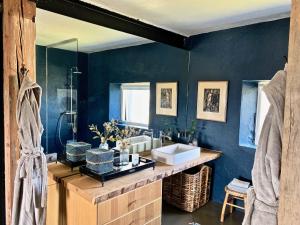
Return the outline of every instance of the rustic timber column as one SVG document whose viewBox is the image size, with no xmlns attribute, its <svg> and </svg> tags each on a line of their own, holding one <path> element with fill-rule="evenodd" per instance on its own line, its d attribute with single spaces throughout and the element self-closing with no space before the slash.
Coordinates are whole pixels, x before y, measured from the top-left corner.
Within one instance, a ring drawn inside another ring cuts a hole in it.
<svg viewBox="0 0 300 225">
<path fill-rule="evenodd" d="M 279 225 L 298 225 L 300 220 L 300 0 L 292 0 L 292 7 L 290 27 L 289 48 L 289 62 L 287 76 L 285 111 L 284 128 L 284 134 L 282 158 L 280 198 L 279 211 Z"/>
<path fill-rule="evenodd" d="M 23 63 L 29 71 L 28 76 L 35 80 L 35 65 L 36 61 L 35 56 L 35 38 L 36 40 L 35 23 L 36 5 L 33 1 L 27 0 L 3 0 L 3 65 L 4 69 L 3 76 L 4 119 L 5 169 L 5 193 L 6 215 L 6 225 L 10 224 L 12 204 L 14 178 L 17 160 L 19 156 L 19 145 L 17 136 L 16 113 L 16 104 L 18 91 L 21 79 L 17 74 L 20 70 Z"/>
</svg>

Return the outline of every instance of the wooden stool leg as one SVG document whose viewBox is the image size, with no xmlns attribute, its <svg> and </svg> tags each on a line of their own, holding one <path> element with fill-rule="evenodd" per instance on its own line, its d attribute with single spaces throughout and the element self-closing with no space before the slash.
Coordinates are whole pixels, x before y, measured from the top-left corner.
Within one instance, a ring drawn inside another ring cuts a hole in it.
<svg viewBox="0 0 300 225">
<path fill-rule="evenodd" d="M 227 192 L 226 193 L 222 209 L 221 215 L 220 222 L 224 222 L 224 219 L 226 208 L 229 195 Z"/>
<path fill-rule="evenodd" d="M 246 216 L 247 211 L 246 213 L 247 209 L 247 196 L 245 196 L 244 199 L 244 212 Z"/>
<path fill-rule="evenodd" d="M 230 199 L 230 203 L 233 204 L 234 204 L 235 200 L 234 202 L 234 197 L 231 197 Z M 234 213 L 233 212 L 234 207 L 231 205 L 230 208 L 230 214 Z"/>
</svg>

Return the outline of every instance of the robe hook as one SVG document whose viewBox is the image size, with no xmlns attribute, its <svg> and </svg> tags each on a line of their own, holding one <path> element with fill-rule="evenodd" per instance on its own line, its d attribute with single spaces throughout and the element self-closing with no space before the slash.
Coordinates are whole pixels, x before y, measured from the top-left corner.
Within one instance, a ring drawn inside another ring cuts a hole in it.
<svg viewBox="0 0 300 225">
<path fill-rule="evenodd" d="M 23 64 L 20 70 L 20 71 L 23 76 L 27 76 L 27 75 L 29 71 L 25 66 L 24 64 Z"/>
</svg>

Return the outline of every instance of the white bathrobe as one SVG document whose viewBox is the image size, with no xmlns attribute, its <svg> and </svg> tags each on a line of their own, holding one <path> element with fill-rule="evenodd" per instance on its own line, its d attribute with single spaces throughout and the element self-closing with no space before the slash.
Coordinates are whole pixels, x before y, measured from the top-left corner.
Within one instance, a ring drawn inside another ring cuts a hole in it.
<svg viewBox="0 0 300 225">
<path fill-rule="evenodd" d="M 18 135 L 21 147 L 21 156 L 18 162 L 15 180 L 12 216 L 12 225 L 44 225 L 46 216 L 47 181 L 47 161 L 41 145 L 41 137 L 43 130 L 43 128 L 40 117 L 41 91 L 42 91 L 40 86 L 33 82 L 26 76 L 23 80 L 19 91 L 17 105 L 17 111 Z"/>
<path fill-rule="evenodd" d="M 270 103 L 270 107 L 263 125 L 258 146 L 256 151 L 254 164 L 252 172 L 253 188 L 249 189 L 247 194 L 246 213 L 243 223 L 243 225 L 277 225 L 277 216 L 279 196 L 280 182 L 281 155 L 282 149 L 282 136 L 284 113 L 285 92 L 286 80 L 286 70 L 277 72 L 269 84 L 264 87 L 264 91 Z"/>
</svg>

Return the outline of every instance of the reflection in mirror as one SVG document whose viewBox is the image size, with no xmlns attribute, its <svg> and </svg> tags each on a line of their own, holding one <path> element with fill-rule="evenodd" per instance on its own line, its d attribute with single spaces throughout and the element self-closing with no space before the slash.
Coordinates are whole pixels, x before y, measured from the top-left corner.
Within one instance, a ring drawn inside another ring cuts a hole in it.
<svg viewBox="0 0 300 225">
<path fill-rule="evenodd" d="M 68 140 L 76 140 L 77 136 L 77 114 L 78 116 L 77 102 L 78 76 L 83 75 L 78 66 L 78 60 L 79 56 L 78 47 L 78 40 L 74 38 L 74 39 L 65 40 L 45 46 L 37 46 L 37 56 L 38 60 L 37 65 L 37 80 L 43 89 L 43 94 L 41 111 L 42 121 L 44 125 L 45 131 L 42 138 L 42 142 L 45 147 L 46 153 L 51 153 L 63 148 Z M 74 51 L 64 51 L 62 48 L 74 49 Z"/>
<path fill-rule="evenodd" d="M 90 66 L 90 53 L 96 54 L 103 51 L 153 42 L 146 39 L 85 22 L 40 9 L 37 9 L 36 27 L 37 29 L 37 44 L 36 48 L 37 58 L 36 66 L 37 68 L 37 81 L 43 90 L 41 113 L 42 122 L 45 130 L 42 137 L 42 144 L 46 153 L 62 153 L 68 142 L 80 141 L 93 142 L 91 134 L 87 126 L 93 123 L 98 124 L 101 128 L 103 123 L 109 119 L 108 106 L 108 76 L 101 69 L 101 65 L 104 60 L 99 59 Z M 145 102 L 145 107 L 148 107 L 147 113 L 138 120 L 132 120 L 132 110 L 129 108 L 136 102 L 129 100 L 134 96 L 138 96 L 134 93 L 142 91 L 125 91 L 129 84 L 123 91 L 124 96 L 122 116 L 115 117 L 136 125 L 147 126 L 149 122 L 149 100 Z M 99 72 L 98 77 L 90 77 L 100 84 L 94 86 L 89 84 L 89 70 L 95 71 L 95 66 Z M 140 99 L 144 95 L 149 98 L 149 93 L 144 92 L 138 94 Z M 93 106 L 89 112 L 88 110 L 89 104 Z"/>
</svg>

